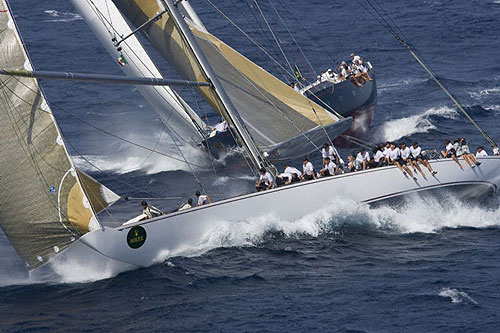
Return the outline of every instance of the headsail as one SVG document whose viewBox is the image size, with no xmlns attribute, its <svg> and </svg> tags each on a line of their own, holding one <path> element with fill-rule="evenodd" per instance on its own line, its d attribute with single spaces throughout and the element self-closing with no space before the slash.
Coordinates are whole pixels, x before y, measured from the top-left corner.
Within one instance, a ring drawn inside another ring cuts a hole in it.
<svg viewBox="0 0 500 333">
<path fill-rule="evenodd" d="M 329 125 L 338 119 L 332 114 L 292 89 L 282 82 L 209 33 L 203 32 L 191 25 L 190 28 L 195 36 L 197 41 L 232 101 L 252 136 L 261 150 L 266 151 L 282 142 L 289 140 L 319 126 Z M 173 18 L 166 13 L 159 20 L 145 28 L 145 35 L 151 43 L 170 64 L 185 78 L 202 81 L 202 75 L 195 58 L 185 43 L 176 27 Z M 160 1 L 133 0 L 135 1 L 113 0 L 122 12 L 136 27 L 165 9 L 159 6 Z M 219 107 L 211 94 L 206 92 L 210 89 L 200 88 L 200 92 L 217 111 Z"/>
<path fill-rule="evenodd" d="M 100 227 L 92 204 L 93 200 L 89 201 L 80 184 L 80 177 L 86 178 L 76 170 L 70 159 L 55 120 L 36 79 L 1 76 L 0 82 L 0 226 L 17 252 L 31 270 L 47 261 L 50 256 L 64 249 L 86 232 Z M 4 68 L 33 70 L 28 57 L 9 8 L 5 0 L 0 0 L 0 66 Z"/>
<path fill-rule="evenodd" d="M 120 44 L 121 50 L 117 51 L 112 38 L 118 39 L 130 33 L 131 29 L 111 0 L 90 1 L 86 0 L 72 0 L 73 4 L 86 21 L 100 41 L 114 59 L 123 59 L 121 68 L 126 75 L 133 76 L 138 76 L 162 78 L 161 74 L 136 36 L 132 36 Z M 138 90 L 153 107 L 164 123 L 168 126 L 170 135 L 175 135 L 178 142 L 197 144 L 203 137 L 201 131 L 210 129 L 189 106 L 182 99 L 175 91 L 168 87 L 139 86 Z"/>
</svg>

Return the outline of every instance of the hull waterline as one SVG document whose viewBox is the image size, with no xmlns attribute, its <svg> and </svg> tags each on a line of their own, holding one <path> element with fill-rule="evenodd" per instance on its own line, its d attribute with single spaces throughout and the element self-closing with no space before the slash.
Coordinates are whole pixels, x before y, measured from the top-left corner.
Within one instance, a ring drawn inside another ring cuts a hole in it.
<svg viewBox="0 0 500 333">
<path fill-rule="evenodd" d="M 495 193 L 500 185 L 500 157 L 481 158 L 482 165 L 474 169 L 464 166 L 464 170 L 460 170 L 453 160 L 439 160 L 431 162 L 432 167 L 439 173 L 433 177 L 426 170 L 426 179 L 419 175 L 417 181 L 404 176 L 395 166 L 379 168 L 299 183 L 263 192 L 254 193 L 175 213 L 117 228 L 106 228 L 88 233 L 79 240 L 102 255 L 117 261 L 136 266 L 147 266 L 164 261 L 168 257 L 192 254 L 193 248 L 198 248 L 200 253 L 204 252 L 206 242 L 216 230 L 218 222 L 240 223 L 254 218 L 274 216 L 283 221 L 292 222 L 321 209 L 335 204 L 335 198 L 342 197 L 362 203 L 375 203 L 390 200 L 413 193 L 430 192 L 438 190 L 451 190 L 460 197 L 472 197 L 477 198 Z M 129 246 L 126 238 L 134 227 L 143 228 L 146 236 L 143 245 L 134 249 Z"/>
</svg>

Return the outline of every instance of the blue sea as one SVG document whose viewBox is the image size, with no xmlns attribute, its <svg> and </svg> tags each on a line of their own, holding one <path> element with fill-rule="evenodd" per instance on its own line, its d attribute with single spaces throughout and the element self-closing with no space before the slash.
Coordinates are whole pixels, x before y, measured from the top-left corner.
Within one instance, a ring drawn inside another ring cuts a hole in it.
<svg viewBox="0 0 500 333">
<path fill-rule="evenodd" d="M 184 257 L 172 257 L 155 266 L 126 272 L 96 272 L 81 263 L 81 267 L 58 267 L 49 279 L 29 274 L 4 235 L 0 233 L 0 331 L 5 332 L 163 332 L 167 331 L 214 332 L 499 332 L 500 324 L 500 200 L 494 198 L 486 205 L 458 201 L 452 196 L 443 201 L 417 195 L 396 207 L 362 205 L 341 197 L 316 215 L 322 218 L 305 217 L 297 221 L 283 221 L 275 217 L 242 221 L 237 227 L 222 221 L 205 244 L 193 244 Z M 316 72 L 335 67 L 353 51 L 372 63 L 377 76 L 378 106 L 369 141 L 418 141 L 423 148 L 441 149 L 446 138 L 466 137 L 472 150 L 481 144 L 491 154 L 488 144 L 392 35 L 362 7 L 372 8 L 364 1 L 322 1 L 263 0 L 257 1 L 289 60 L 296 64 L 309 80 L 316 76 L 293 41 L 294 37 Z M 42 81 L 42 86 L 76 163 L 111 189 L 124 196 L 170 198 L 150 201 L 165 211 L 177 207 L 203 185 L 215 200 L 250 190 L 254 181 L 247 170 L 230 167 L 239 156 L 225 156 L 215 162 L 216 171 L 201 169 L 127 143 L 123 139 L 166 153 L 173 147 L 157 115 L 134 87 L 48 81 Z M 495 140 L 500 142 L 500 0 L 424 0 L 404 1 L 370 0 L 382 15 L 386 12 L 416 49 L 484 130 Z M 11 0 L 11 6 L 35 69 L 113 74 L 121 75 L 120 68 L 95 38 L 88 26 L 68 1 Z M 210 6 L 208 0 L 190 1 L 210 31 L 282 80 L 280 69 Z M 224 0 L 213 3 L 282 63 L 285 61 L 253 0 Z M 121 201 L 100 217 L 103 224 L 113 226 L 140 213 L 139 201 Z M 178 90 L 212 124 L 220 118 L 206 108 L 189 87 Z M 200 152 L 190 150 L 184 156 L 195 165 L 201 163 Z M 177 76 L 152 50 L 152 54 L 168 77 Z M 355 148 L 342 148 L 341 154 L 349 153 Z M 277 17 L 273 4 L 286 25 Z"/>
</svg>

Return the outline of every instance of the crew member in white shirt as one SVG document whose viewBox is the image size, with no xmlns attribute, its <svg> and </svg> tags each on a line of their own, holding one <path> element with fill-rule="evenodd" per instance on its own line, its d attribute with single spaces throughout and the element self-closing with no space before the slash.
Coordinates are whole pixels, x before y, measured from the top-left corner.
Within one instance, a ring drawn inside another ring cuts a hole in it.
<svg viewBox="0 0 500 333">
<path fill-rule="evenodd" d="M 323 165 L 323 169 L 320 170 L 320 174 L 324 177 L 329 176 L 334 176 L 338 171 L 337 167 L 333 161 L 331 161 L 330 157 L 327 156 L 324 160 Z"/>
<path fill-rule="evenodd" d="M 401 158 L 405 161 L 408 166 L 412 167 L 414 172 L 416 173 L 418 169 L 418 171 L 425 179 L 425 175 L 420 167 L 416 161 L 413 161 L 410 148 L 408 147 L 407 147 L 406 143 L 401 143 Z"/>
<path fill-rule="evenodd" d="M 391 142 L 389 141 L 387 141 L 382 151 L 383 152 L 386 164 L 389 165 L 390 163 L 389 155 L 391 150 Z"/>
<path fill-rule="evenodd" d="M 272 175 L 264 168 L 260 168 L 259 171 L 260 175 L 259 179 L 256 184 L 256 190 L 259 191 L 267 190 L 272 188 L 274 184 L 274 181 Z"/>
<path fill-rule="evenodd" d="M 500 151 L 499 147 L 495 145 L 493 148 L 493 154 L 494 156 L 498 156 L 500 155 Z"/>
<path fill-rule="evenodd" d="M 475 154 L 476 158 L 481 157 L 485 157 L 489 155 L 487 153 L 482 146 L 479 146 L 477 149 L 476 156 Z"/>
<path fill-rule="evenodd" d="M 438 171 L 433 170 L 429 162 L 428 163 L 428 159 L 427 155 L 423 155 L 421 147 L 419 146 L 417 142 L 413 142 L 411 147 L 410 148 L 410 153 L 411 153 L 410 157 L 413 163 L 418 167 L 418 162 L 422 163 L 429 171 L 433 176 L 438 173 L 436 172 Z"/>
<path fill-rule="evenodd" d="M 287 163 L 285 163 L 285 166 L 284 173 L 288 173 L 292 175 L 292 178 L 291 183 L 298 182 L 302 176 L 302 173 L 296 168 L 292 166 L 291 166 Z"/>
<path fill-rule="evenodd" d="M 365 148 L 361 148 L 360 152 L 358 153 L 356 157 L 356 161 L 359 162 L 362 167 L 362 170 L 365 170 L 367 167 L 368 162 L 370 159 L 369 153 L 367 152 Z"/>
<path fill-rule="evenodd" d="M 376 165 L 376 167 L 381 167 L 387 165 L 384 157 L 384 153 L 382 151 L 382 146 L 377 146 L 377 147 L 373 149 L 374 156 L 374 160 Z"/>
<path fill-rule="evenodd" d="M 393 142 L 390 149 L 389 156 L 390 163 L 395 165 L 402 171 L 405 176 L 408 174 L 416 181 L 417 180 L 414 176 L 410 169 L 406 166 L 405 162 L 401 157 L 400 149 L 396 147 L 396 146 Z"/>
<path fill-rule="evenodd" d="M 301 179 L 304 180 L 308 180 L 317 179 L 316 173 L 312 164 L 308 159 L 306 156 L 303 160 L 303 175 Z"/>
<path fill-rule="evenodd" d="M 209 196 L 207 195 L 201 195 L 200 191 L 196 191 L 195 196 L 196 194 L 197 200 L 197 206 L 202 206 L 211 203 L 211 200 Z"/>
<path fill-rule="evenodd" d="M 441 155 L 442 154 L 444 158 L 452 158 L 458 165 L 462 170 L 463 168 L 458 160 L 456 155 L 456 151 L 453 144 L 452 144 L 450 140 L 445 140 L 445 151 L 441 151 Z"/>
<path fill-rule="evenodd" d="M 362 63 L 362 60 L 360 56 L 356 55 L 353 53 L 351 53 L 350 56 L 352 60 L 352 63 L 356 63 L 356 61 L 360 61 L 358 62 Z"/>
<path fill-rule="evenodd" d="M 192 208 L 193 200 L 192 198 L 189 198 L 187 202 L 188 203 L 183 204 L 179 209 L 179 211 L 188 209 Z"/>
<path fill-rule="evenodd" d="M 215 125 L 210 134 L 209 137 L 213 137 L 218 134 L 226 132 L 229 128 L 229 127 L 226 121 L 221 119 L 221 123 L 220 121 L 217 125 Z"/>
</svg>

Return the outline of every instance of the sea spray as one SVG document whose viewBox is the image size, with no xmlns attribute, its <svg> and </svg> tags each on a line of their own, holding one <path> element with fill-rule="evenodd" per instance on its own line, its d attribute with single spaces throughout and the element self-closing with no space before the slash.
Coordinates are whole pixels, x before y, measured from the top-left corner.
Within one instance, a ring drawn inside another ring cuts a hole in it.
<svg viewBox="0 0 500 333">
<path fill-rule="evenodd" d="M 395 141 L 407 136 L 413 135 L 419 133 L 425 133 L 436 128 L 436 127 L 431 120 L 431 117 L 439 117 L 449 119 L 454 119 L 457 115 L 457 111 L 446 106 L 431 108 L 421 113 L 407 117 L 386 121 L 378 132 L 379 136 L 375 138 L 375 141 Z"/>
</svg>

